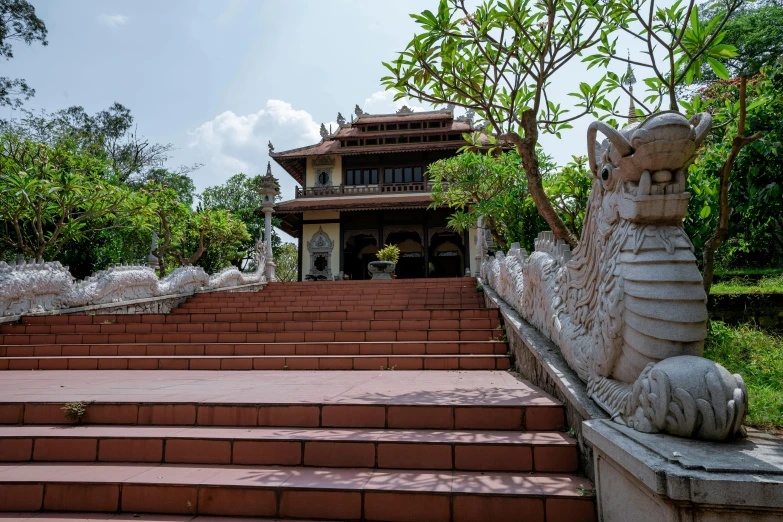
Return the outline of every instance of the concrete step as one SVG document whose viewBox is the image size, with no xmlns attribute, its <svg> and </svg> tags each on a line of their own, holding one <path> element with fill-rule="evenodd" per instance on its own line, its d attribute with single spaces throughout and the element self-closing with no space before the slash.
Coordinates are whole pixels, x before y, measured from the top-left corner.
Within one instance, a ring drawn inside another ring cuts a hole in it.
<svg viewBox="0 0 783 522">
<path fill-rule="evenodd" d="M 4 357 L 0 359 L 0 370 L 367 370 L 371 371 L 386 370 L 506 370 L 511 366 L 507 355 L 456 355 L 357 355 L 351 356 L 333 355 L 253 356 L 108 356 L 104 357 L 78 356 Z"/>
<path fill-rule="evenodd" d="M 25 463 L 0 469 L 0 511 L 50 510 L 55 511 L 87 511 L 197 515 L 311 518 L 339 520 L 429 521 L 436 522 L 467 521 L 476 522 L 520 519 L 551 522 L 582 522 L 595 520 L 592 498 L 580 496 L 581 492 L 592 487 L 583 477 L 567 474 L 543 474 L 524 475 L 503 473 L 441 471 L 373 470 L 358 468 L 305 468 L 274 466 L 169 465 L 55 464 Z"/>
<path fill-rule="evenodd" d="M 365 342 L 297 343 L 206 343 L 106 344 L 84 345 L 14 345 L 0 346 L 0 357 L 105 356 L 205 356 L 316 355 L 404 355 L 493 354 L 502 355 L 508 353 L 507 343 L 500 341 L 431 341 L 425 342 L 403 341 L 393 342 Z"/>
<path fill-rule="evenodd" d="M 315 467 L 344 467 L 480 471 L 551 472 L 573 473 L 578 469 L 576 443 L 572 437 L 559 432 L 459 431 L 425 430 L 237 428 L 216 428 L 81 426 L 64 429 L 60 426 L 0 426 L 0 462 L 105 462 L 191 464 L 277 465 Z"/>
<path fill-rule="evenodd" d="M 0 345 L 41 345 L 52 344 L 65 345 L 182 343 L 242 343 L 359 342 L 428 341 L 484 341 L 501 339 L 505 332 L 496 328 L 474 329 L 366 330 L 299 331 L 215 332 L 190 333 L 192 332 L 139 334 L 133 333 L 107 333 L 31 334 L 8 334 L 0 336 Z"/>
<path fill-rule="evenodd" d="M 303 331 L 359 331 L 451 329 L 491 329 L 500 327 L 500 317 L 441 319 L 382 319 L 360 320 L 321 319 L 315 320 L 302 318 L 287 320 L 242 321 L 241 314 L 214 314 L 216 320 L 199 322 L 190 321 L 163 323 L 112 323 L 106 320 L 102 323 L 82 324 L 13 324 L 0 326 L 0 334 L 7 335 L 62 334 L 76 333 L 85 334 L 111 334 L 128 333 L 135 334 L 158 333 L 246 332 Z"/>
<path fill-rule="evenodd" d="M 297 427 L 356 428 L 556 431 L 564 425 L 563 404 L 507 371 L 376 371 L 372 372 L 342 371 L 327 372 L 309 371 L 286 372 L 282 371 L 109 371 L 6 372 L 0 380 L 0 424 L 35 424 L 56 425 L 75 424 L 62 411 L 63 404 L 81 401 L 86 405 L 86 415 L 80 420 L 83 424 Z"/>
</svg>

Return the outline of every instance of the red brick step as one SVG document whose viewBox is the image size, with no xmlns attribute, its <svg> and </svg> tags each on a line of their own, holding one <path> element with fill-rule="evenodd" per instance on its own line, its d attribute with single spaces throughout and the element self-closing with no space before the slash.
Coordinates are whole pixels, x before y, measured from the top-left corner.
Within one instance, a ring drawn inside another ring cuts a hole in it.
<svg viewBox="0 0 783 522">
<path fill-rule="evenodd" d="M 504 355 L 454 355 L 356 355 L 352 356 L 328 355 L 257 356 L 253 357 L 241 356 L 130 356 L 92 357 L 88 356 L 32 357 L 10 357 L 0 358 L 0 370 L 368 370 L 372 371 L 385 370 L 504 370 L 509 368 L 509 358 Z"/>
<path fill-rule="evenodd" d="M 210 428 L 78 426 L 66 430 L 52 426 L 0 426 L 0 462 L 108 462 L 192 464 L 278 465 L 316 467 L 355 467 L 478 471 L 557 472 L 571 473 L 577 470 L 576 440 L 559 432 L 487 432 L 412 430 L 241 428 Z"/>
<path fill-rule="evenodd" d="M 581 494 L 592 486 L 584 478 L 567 474 L 517 474 L 486 472 L 383 470 L 379 469 L 228 466 L 157 465 L 55 464 L 27 463 L 0 468 L 0 510 L 11 511 L 51 510 L 56 511 L 89 511 L 199 515 L 310 518 L 341 520 L 464 522 L 494 522 L 519 519 L 522 514 L 526 521 L 553 522 L 593 522 L 595 517 L 592 499 Z"/>
</svg>

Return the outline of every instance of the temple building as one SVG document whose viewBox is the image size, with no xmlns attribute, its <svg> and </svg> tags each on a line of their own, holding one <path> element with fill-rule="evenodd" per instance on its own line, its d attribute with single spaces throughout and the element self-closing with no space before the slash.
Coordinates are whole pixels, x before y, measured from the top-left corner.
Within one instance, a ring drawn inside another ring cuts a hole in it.
<svg viewBox="0 0 783 522">
<path fill-rule="evenodd" d="M 453 156 L 466 144 L 462 133 L 473 132 L 472 114 L 455 118 L 453 108 L 424 112 L 413 112 L 405 106 L 394 114 L 368 115 L 357 106 L 349 123 L 338 113 L 338 128 L 332 133 L 322 125 L 320 143 L 276 153 L 270 142 L 270 155 L 301 187 L 296 188 L 295 198 L 275 205 L 275 214 L 282 219 L 282 230 L 297 238 L 299 249 L 299 279 L 369 279 L 367 264 L 376 259 L 375 253 L 386 244 L 396 244 L 402 252 L 395 272 L 398 278 L 439 277 L 457 277 L 477 272 L 471 251 L 476 231 L 458 233 L 447 227 L 447 220 L 452 211 L 447 208 L 431 208 L 431 187 L 426 174 L 429 165 L 438 160 Z"/>
</svg>

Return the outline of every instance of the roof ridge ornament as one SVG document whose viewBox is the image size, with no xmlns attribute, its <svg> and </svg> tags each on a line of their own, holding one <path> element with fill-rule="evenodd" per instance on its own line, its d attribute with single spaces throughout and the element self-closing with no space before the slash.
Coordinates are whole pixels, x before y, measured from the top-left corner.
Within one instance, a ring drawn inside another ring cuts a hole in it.
<svg viewBox="0 0 783 522">
<path fill-rule="evenodd" d="M 400 109 L 396 111 L 396 115 L 412 114 L 415 112 L 406 105 L 403 105 Z"/>
<path fill-rule="evenodd" d="M 329 133 L 326 128 L 324 124 L 322 123 L 320 127 L 320 131 L 319 131 L 322 138 L 322 139 L 326 139 L 330 137 Z"/>
<path fill-rule="evenodd" d="M 274 147 L 271 141 L 272 140 L 269 140 L 268 145 L 269 153 L 270 155 L 274 153 Z"/>
<path fill-rule="evenodd" d="M 357 103 L 355 106 L 354 112 L 357 117 L 360 116 L 368 114 L 362 110 Z"/>
<path fill-rule="evenodd" d="M 340 113 L 342 112 L 338 112 L 336 120 L 339 126 L 340 124 L 341 126 L 346 124 L 346 120 L 342 114 Z"/>
</svg>

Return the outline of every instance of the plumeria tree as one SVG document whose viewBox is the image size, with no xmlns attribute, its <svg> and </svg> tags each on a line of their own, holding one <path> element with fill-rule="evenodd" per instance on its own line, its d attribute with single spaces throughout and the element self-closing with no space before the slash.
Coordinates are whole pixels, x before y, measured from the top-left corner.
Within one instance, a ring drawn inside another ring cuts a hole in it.
<svg viewBox="0 0 783 522">
<path fill-rule="evenodd" d="M 97 232 L 129 227 L 150 231 L 151 209 L 143 195 L 107 182 L 105 175 L 110 166 L 105 160 L 81 152 L 69 142 L 48 145 L 6 133 L 0 137 L 0 242 L 4 243 L 7 252 L 13 252 L 38 259 L 55 259 L 67 244 L 75 242 Z"/>
<path fill-rule="evenodd" d="M 557 237 L 576 247 L 577 240 L 556 211 L 544 190 L 541 166 L 536 150 L 540 131 L 559 134 L 570 127 L 570 122 L 593 111 L 602 87 L 602 80 L 592 85 L 582 82 L 575 94 L 582 106 L 573 114 L 548 90 L 552 79 L 564 66 L 598 44 L 607 41 L 617 23 L 626 17 L 619 3 L 594 0 L 489 0 L 472 9 L 462 0 L 441 0 L 435 12 L 427 10 L 412 16 L 420 26 L 420 31 L 395 60 L 384 64 L 390 74 L 381 80 L 387 88 L 396 91 L 395 99 L 407 97 L 436 104 L 453 104 L 473 111 L 486 123 L 489 133 L 512 144 L 519 155 L 530 193 L 538 210 Z"/>
<path fill-rule="evenodd" d="M 409 97 L 436 104 L 453 104 L 475 112 L 485 123 L 489 141 L 505 140 L 517 150 L 527 181 L 527 188 L 538 211 L 557 237 L 574 247 L 577 241 L 548 196 L 536 147 L 540 132 L 558 135 L 571 127 L 571 122 L 587 114 L 617 123 L 616 118 L 629 114 L 617 109 L 621 93 L 631 94 L 628 72 L 619 74 L 610 70 L 596 84 L 581 82 L 573 94 L 574 107 L 567 108 L 562 100 L 553 99 L 549 86 L 555 74 L 568 63 L 580 58 L 590 67 L 610 68 L 614 62 L 651 71 L 644 81 L 647 89 L 646 96 L 633 95 L 640 114 L 645 115 L 664 109 L 679 110 L 678 92 L 700 74 L 701 66 L 707 63 L 720 75 L 726 76 L 721 60 L 733 55 L 733 48 L 721 43 L 723 26 L 743 0 L 720 0 L 725 7 L 706 23 L 700 21 L 696 4 L 679 1 L 670 7 L 659 7 L 654 0 L 621 0 L 609 2 L 594 0 L 489 0 L 472 9 L 462 0 L 440 0 L 437 11 L 411 15 L 422 28 L 396 60 L 384 64 L 391 74 L 381 80 L 387 88 L 396 91 L 396 98 Z M 619 33 L 642 41 L 647 49 L 646 60 L 634 60 L 617 52 Z M 474 135 L 473 144 L 480 145 L 480 139 Z"/>
</svg>

